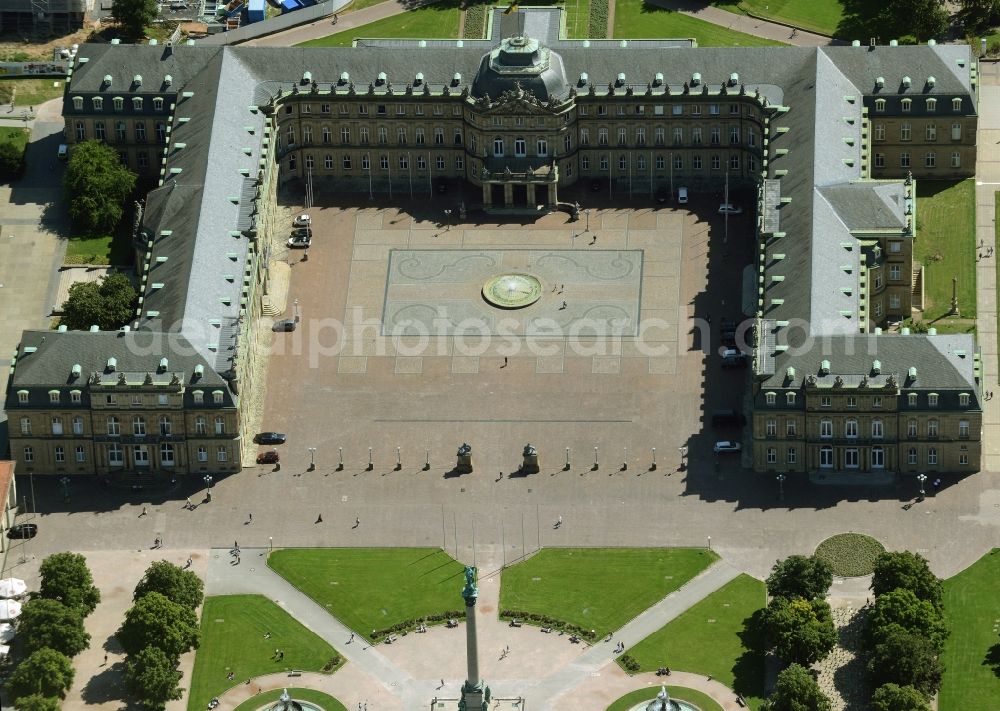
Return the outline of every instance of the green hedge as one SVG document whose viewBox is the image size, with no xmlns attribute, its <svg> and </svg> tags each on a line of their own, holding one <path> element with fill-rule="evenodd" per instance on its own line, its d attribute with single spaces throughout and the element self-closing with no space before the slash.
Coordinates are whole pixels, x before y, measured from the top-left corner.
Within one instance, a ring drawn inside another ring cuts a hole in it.
<svg viewBox="0 0 1000 711">
<path fill-rule="evenodd" d="M 557 630 L 581 637 L 591 643 L 596 641 L 596 635 L 593 630 L 584 628 L 543 614 L 505 609 L 500 611 L 500 618 L 504 620 L 517 619 L 534 625 L 551 627 Z"/>
<path fill-rule="evenodd" d="M 475 2 L 465 9 L 465 21 L 463 37 L 469 39 L 483 39 L 485 33 L 486 21 L 488 14 L 489 5 L 483 2 Z"/>
<path fill-rule="evenodd" d="M 607 37 L 607 27 L 609 15 L 609 0 L 591 0 L 590 4 L 589 23 L 589 38 L 602 39 Z"/>
<path fill-rule="evenodd" d="M 422 618 L 405 620 L 387 628 L 374 630 L 370 637 L 374 641 L 392 634 L 405 634 L 411 631 L 417 630 L 421 625 L 432 624 L 439 624 L 445 622 L 450 619 L 465 620 L 465 614 L 464 610 L 453 610 L 431 615 Z"/>
</svg>

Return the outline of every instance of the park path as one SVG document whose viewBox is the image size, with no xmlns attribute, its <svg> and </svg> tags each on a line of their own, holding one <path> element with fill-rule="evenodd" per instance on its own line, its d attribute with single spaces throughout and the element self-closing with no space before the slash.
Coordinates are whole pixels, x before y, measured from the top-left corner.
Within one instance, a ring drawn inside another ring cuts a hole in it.
<svg viewBox="0 0 1000 711">
<path fill-rule="evenodd" d="M 984 256 L 977 263 L 977 343 L 982 353 L 982 392 L 992 390 L 998 383 L 997 300 L 996 261 L 1000 256 L 995 252 L 987 258 L 987 246 L 997 248 L 995 232 L 995 193 L 1000 190 L 1000 64 L 993 62 L 981 62 L 976 185 L 976 244 L 985 245 L 978 251 Z M 983 403 L 983 470 L 1000 471 L 1000 400 L 992 399 Z M 994 504 L 1000 505 L 1000 493 L 993 490 Z"/>
<path fill-rule="evenodd" d="M 524 690 L 525 698 L 549 702 L 561 695 L 571 691 L 609 665 L 614 665 L 616 642 L 624 642 L 626 652 L 633 646 L 674 619 L 711 593 L 719 589 L 739 575 L 740 571 L 724 561 L 720 560 L 686 584 L 643 612 L 616 632 L 612 640 L 597 642 L 574 661 Z M 671 683 L 679 683 L 671 676 Z"/>
<path fill-rule="evenodd" d="M 256 594 L 266 596 L 295 618 L 308 629 L 329 643 L 350 662 L 386 688 L 405 682 L 408 676 L 360 637 L 351 642 L 352 631 L 313 600 L 296 588 L 266 565 L 267 548 L 243 548 L 241 556 L 241 564 L 234 565 L 228 550 L 212 549 L 209 557 L 206 580 L 206 595 Z"/>
<path fill-rule="evenodd" d="M 793 36 L 793 26 L 729 12 L 697 0 L 646 0 L 652 4 L 666 9 L 673 10 L 685 15 L 739 32 L 796 46 L 816 47 L 843 43 L 827 36 L 796 29 Z"/>
</svg>

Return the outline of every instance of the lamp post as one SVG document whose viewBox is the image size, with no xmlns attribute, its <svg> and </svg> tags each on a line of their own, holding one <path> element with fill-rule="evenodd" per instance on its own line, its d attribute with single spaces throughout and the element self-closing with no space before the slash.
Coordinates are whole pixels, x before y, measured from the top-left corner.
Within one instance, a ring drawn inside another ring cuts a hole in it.
<svg viewBox="0 0 1000 711">
<path fill-rule="evenodd" d="M 299 299 L 295 299 L 293 303 L 294 309 L 294 321 L 297 325 L 300 321 Z"/>
<path fill-rule="evenodd" d="M 452 213 L 452 209 L 445 209 L 444 212 L 446 219 L 446 232 L 450 230 L 450 222 Z"/>
<path fill-rule="evenodd" d="M 628 467 L 628 450 L 627 445 L 624 449 L 623 456 L 623 461 L 621 471 L 627 471 Z"/>
<path fill-rule="evenodd" d="M 656 460 L 656 447 L 651 447 L 652 460 L 650 468 L 650 471 L 656 471 L 657 467 Z"/>
<path fill-rule="evenodd" d="M 783 500 L 783 484 L 786 478 L 786 474 L 779 474 L 775 476 L 778 483 L 779 491 L 779 500 Z"/>
<path fill-rule="evenodd" d="M 63 495 L 64 501 L 68 502 L 69 498 L 68 485 L 70 481 L 69 476 L 62 476 L 59 480 L 62 486 L 63 490 Z"/>
<path fill-rule="evenodd" d="M 570 448 L 566 447 L 565 451 L 566 453 L 566 459 L 564 467 L 564 471 L 569 471 L 571 467 L 570 460 Z"/>
<path fill-rule="evenodd" d="M 919 491 L 920 498 L 923 499 L 925 495 L 924 483 L 928 477 L 922 473 L 917 475 L 917 480 L 918 478 L 920 488 Z"/>
<path fill-rule="evenodd" d="M 206 474 L 203 478 L 207 486 L 207 490 L 206 499 L 208 502 L 212 502 L 212 486 L 213 478 L 211 474 Z"/>
<path fill-rule="evenodd" d="M 598 470 L 599 466 L 598 459 L 598 448 L 596 445 L 594 448 L 594 461 L 593 468 L 595 471 Z"/>
<path fill-rule="evenodd" d="M 368 459 L 368 464 L 367 468 L 368 472 L 373 470 L 373 463 L 372 454 L 373 448 L 369 446 L 368 451 L 369 456 Z"/>
<path fill-rule="evenodd" d="M 338 461 L 337 471 L 342 471 L 344 467 L 343 460 L 343 447 L 338 447 L 339 463 Z"/>
<path fill-rule="evenodd" d="M 307 448 L 310 455 L 310 460 L 309 471 L 315 471 L 315 458 L 316 446 Z"/>
<path fill-rule="evenodd" d="M 590 209 L 586 209 L 584 210 L 586 217 L 586 224 L 585 233 L 589 232 L 589 227 Z"/>
<path fill-rule="evenodd" d="M 401 464 L 401 449 L 398 445 L 396 448 L 396 456 L 397 454 L 396 461 L 395 470 L 400 471 L 402 467 Z"/>
</svg>

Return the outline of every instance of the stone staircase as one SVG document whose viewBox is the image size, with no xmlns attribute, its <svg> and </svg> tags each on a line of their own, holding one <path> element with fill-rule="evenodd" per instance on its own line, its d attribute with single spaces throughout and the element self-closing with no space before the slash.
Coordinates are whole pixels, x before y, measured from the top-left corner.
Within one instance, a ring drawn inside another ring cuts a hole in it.
<svg viewBox="0 0 1000 711">
<path fill-rule="evenodd" d="M 922 265 L 916 264 L 912 274 L 911 301 L 912 308 L 922 311 L 924 310 L 924 269 Z"/>
</svg>

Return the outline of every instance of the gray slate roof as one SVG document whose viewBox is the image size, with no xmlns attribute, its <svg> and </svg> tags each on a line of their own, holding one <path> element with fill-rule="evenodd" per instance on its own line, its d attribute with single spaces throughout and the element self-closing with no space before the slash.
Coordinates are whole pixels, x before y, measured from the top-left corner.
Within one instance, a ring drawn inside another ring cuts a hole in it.
<svg viewBox="0 0 1000 711">
<path fill-rule="evenodd" d="M 199 388 L 224 391 L 224 407 L 235 407 L 235 400 L 226 381 L 213 370 L 213 365 L 198 354 L 192 343 L 182 336 L 148 332 L 127 331 L 24 331 L 7 392 L 6 410 L 30 408 L 51 408 L 48 392 L 56 389 L 63 393 L 62 404 L 70 403 L 69 390 L 81 390 L 81 407 L 89 406 L 87 380 L 94 373 L 101 373 L 103 382 L 116 383 L 119 374 L 126 373 L 129 384 L 141 385 L 146 373 L 153 375 L 155 382 L 165 384 L 175 372 L 188 391 Z M 18 390 L 29 390 L 28 405 L 18 403 Z M 114 372 L 107 369 L 108 358 L 117 360 Z M 161 370 L 159 366 L 162 356 L 168 359 L 167 369 Z M 80 377 L 73 377 L 73 365 L 80 365 Z M 202 366 L 203 374 L 198 376 L 195 372 L 197 365 Z"/>
</svg>

